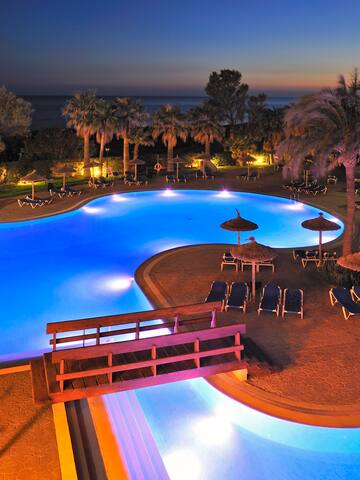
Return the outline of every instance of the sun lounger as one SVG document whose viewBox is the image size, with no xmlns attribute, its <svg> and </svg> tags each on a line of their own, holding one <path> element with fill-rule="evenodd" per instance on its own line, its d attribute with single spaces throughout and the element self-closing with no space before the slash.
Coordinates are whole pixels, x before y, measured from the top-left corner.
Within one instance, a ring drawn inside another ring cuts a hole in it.
<svg viewBox="0 0 360 480">
<path fill-rule="evenodd" d="M 275 266 L 273 261 L 266 261 L 262 262 L 256 263 L 256 268 L 259 273 L 261 267 L 271 267 L 273 274 L 275 270 Z"/>
<path fill-rule="evenodd" d="M 355 302 L 359 302 L 360 300 L 360 286 L 353 286 L 351 289 L 351 295 L 353 299 Z"/>
<path fill-rule="evenodd" d="M 247 283 L 243 282 L 233 282 L 230 287 L 230 289 L 225 308 L 226 312 L 230 308 L 242 309 L 244 314 L 245 313 L 247 305 L 249 294 L 249 289 Z"/>
<path fill-rule="evenodd" d="M 66 190 L 65 192 L 62 188 L 53 186 L 49 190 L 50 195 L 53 196 L 57 195 L 60 198 L 64 198 L 62 197 L 66 196 Z"/>
<path fill-rule="evenodd" d="M 338 257 L 337 258 L 337 253 L 336 251 L 330 252 L 324 251 L 322 257 L 322 261 L 323 263 L 331 261 L 336 262 Z M 321 264 L 320 259 L 317 264 L 317 266 L 320 266 Z"/>
<path fill-rule="evenodd" d="M 185 175 L 181 174 L 180 173 L 177 179 L 178 182 L 181 183 L 179 182 L 186 183 L 187 181 L 187 177 Z"/>
<path fill-rule="evenodd" d="M 299 314 L 303 320 L 303 290 L 299 289 L 294 289 L 286 288 L 284 291 L 284 296 L 282 310 L 282 317 L 284 317 L 285 313 L 292 313 Z"/>
<path fill-rule="evenodd" d="M 172 174 L 167 174 L 165 178 L 166 179 L 166 183 L 175 183 L 176 181 L 176 177 Z"/>
<path fill-rule="evenodd" d="M 251 180 L 255 181 L 258 180 L 259 176 L 258 172 L 254 172 L 250 173 L 247 177 L 248 182 L 249 181 Z"/>
<path fill-rule="evenodd" d="M 224 306 L 227 292 L 227 283 L 223 281 L 213 281 L 211 285 L 210 291 L 207 297 L 206 298 L 204 303 L 209 303 L 219 301 L 217 302 L 222 302 Z"/>
<path fill-rule="evenodd" d="M 37 199 L 34 200 L 27 197 L 23 197 L 25 198 L 21 198 L 17 199 L 18 204 L 20 207 L 27 206 L 31 206 L 31 208 L 34 208 L 43 206 L 45 203 L 40 201 Z"/>
<path fill-rule="evenodd" d="M 263 289 L 260 302 L 258 309 L 258 316 L 263 311 L 272 312 L 276 313 L 277 317 L 279 314 L 281 299 L 281 290 L 279 286 L 269 283 Z"/>
<path fill-rule="evenodd" d="M 99 177 L 99 181 L 102 185 L 104 189 L 106 187 L 110 187 L 110 188 L 114 186 L 114 181 L 112 180 L 107 180 L 105 177 L 101 176 Z"/>
<path fill-rule="evenodd" d="M 354 301 L 350 290 L 346 288 L 342 287 L 335 287 L 330 289 L 329 293 L 331 305 L 333 306 L 337 304 L 341 304 L 343 314 L 346 321 L 351 315 L 360 315 L 360 303 Z"/>
<path fill-rule="evenodd" d="M 239 263 L 238 259 L 234 258 L 230 252 L 225 252 L 223 255 L 221 265 L 221 271 L 223 271 L 224 267 L 224 266 L 228 266 L 235 267 L 235 270 L 238 271 Z"/>
<path fill-rule="evenodd" d="M 310 251 L 306 251 L 305 253 L 305 257 L 300 259 L 302 260 L 301 261 L 303 268 L 305 268 L 309 262 L 314 262 L 316 266 L 318 266 L 319 258 L 319 252 L 316 250 L 312 250 Z"/>
<path fill-rule="evenodd" d="M 328 175 L 327 180 L 327 184 L 331 184 L 330 183 L 336 184 L 338 180 L 337 176 L 333 175 Z"/>
</svg>

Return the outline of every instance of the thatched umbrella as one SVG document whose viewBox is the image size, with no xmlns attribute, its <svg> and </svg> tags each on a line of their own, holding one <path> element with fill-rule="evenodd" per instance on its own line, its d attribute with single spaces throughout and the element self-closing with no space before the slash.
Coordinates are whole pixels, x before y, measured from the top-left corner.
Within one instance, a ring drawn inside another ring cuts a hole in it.
<svg viewBox="0 0 360 480">
<path fill-rule="evenodd" d="M 331 221 L 324 218 L 323 213 L 320 212 L 318 217 L 311 219 L 302 222 L 302 227 L 310 230 L 319 232 L 319 258 L 321 262 L 322 256 L 322 232 L 327 231 L 334 231 L 340 229 L 340 226 L 336 223 Z"/>
<path fill-rule="evenodd" d="M 252 263 L 252 298 L 254 302 L 255 296 L 255 291 L 256 263 L 270 261 L 277 257 L 277 253 L 271 248 L 258 243 L 256 241 L 254 237 L 250 237 L 248 243 L 231 248 L 231 253 L 234 257 L 246 262 Z"/>
<path fill-rule="evenodd" d="M 38 174 L 37 174 L 36 170 L 33 170 L 33 171 L 29 173 L 20 179 L 21 181 L 26 182 L 31 182 L 32 184 L 32 198 L 34 201 L 35 197 L 35 183 L 44 181 L 45 179 L 44 177 Z"/>
<path fill-rule="evenodd" d="M 179 178 L 179 164 L 185 164 L 188 162 L 185 159 L 181 158 L 177 155 L 178 156 L 174 159 L 174 163 L 176 163 L 176 179 L 178 182 Z"/>
<path fill-rule="evenodd" d="M 256 160 L 257 159 L 250 155 L 246 155 L 245 157 L 241 158 L 242 161 L 247 164 L 248 177 L 250 174 L 250 164 L 256 161 Z"/>
<path fill-rule="evenodd" d="M 234 218 L 224 222 L 219 226 L 222 228 L 230 231 L 234 231 L 238 232 L 238 245 L 240 245 L 240 236 L 242 231 L 249 231 L 258 229 L 258 225 L 257 224 L 245 219 L 241 217 L 239 212 L 236 208 L 237 215 L 238 216 Z"/>
<path fill-rule="evenodd" d="M 360 252 L 355 253 L 345 256 L 341 257 L 337 260 L 337 264 L 338 264 L 342 267 L 353 271 L 360 272 Z"/>
<path fill-rule="evenodd" d="M 91 175 L 92 179 L 93 178 L 95 177 L 94 172 L 95 174 L 94 169 L 91 173 L 91 170 L 96 168 L 97 167 L 102 167 L 101 163 L 100 162 L 96 160 L 92 160 L 92 162 L 91 160 L 89 164 Z"/>
<path fill-rule="evenodd" d="M 129 161 L 129 165 L 134 166 L 134 177 L 136 181 L 137 179 L 137 175 L 138 165 L 145 165 L 146 163 L 146 162 L 140 159 L 136 159 L 134 162 L 134 160 L 130 162 Z"/>
<path fill-rule="evenodd" d="M 63 166 L 58 169 L 57 169 L 55 173 L 63 176 L 63 185 L 62 187 L 65 191 L 66 183 L 66 175 L 75 173 L 76 171 L 73 166 L 68 164 L 64 164 Z"/>
</svg>

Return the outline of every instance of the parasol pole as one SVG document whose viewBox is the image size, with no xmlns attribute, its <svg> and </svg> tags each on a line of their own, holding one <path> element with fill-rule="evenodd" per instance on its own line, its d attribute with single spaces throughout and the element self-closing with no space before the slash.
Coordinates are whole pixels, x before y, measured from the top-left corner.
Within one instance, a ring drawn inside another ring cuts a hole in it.
<svg viewBox="0 0 360 480">
<path fill-rule="evenodd" d="M 255 284 L 256 268 L 255 261 L 252 261 L 252 301 L 254 304 L 255 300 L 255 295 L 256 293 Z"/>
<path fill-rule="evenodd" d="M 319 234 L 319 257 L 321 263 L 322 257 L 322 232 L 320 229 Z"/>
<path fill-rule="evenodd" d="M 66 175 L 64 172 L 63 177 L 63 187 L 62 187 L 64 191 L 66 187 Z"/>
<path fill-rule="evenodd" d="M 176 163 L 177 167 L 176 180 L 179 181 L 179 162 Z"/>
<path fill-rule="evenodd" d="M 239 229 L 238 234 L 238 243 L 239 247 L 241 243 L 240 237 L 241 233 Z"/>
<path fill-rule="evenodd" d="M 135 179 L 137 182 L 137 161 L 135 164 Z"/>
<path fill-rule="evenodd" d="M 35 184 L 33 180 L 32 185 L 32 200 L 35 200 Z"/>
</svg>

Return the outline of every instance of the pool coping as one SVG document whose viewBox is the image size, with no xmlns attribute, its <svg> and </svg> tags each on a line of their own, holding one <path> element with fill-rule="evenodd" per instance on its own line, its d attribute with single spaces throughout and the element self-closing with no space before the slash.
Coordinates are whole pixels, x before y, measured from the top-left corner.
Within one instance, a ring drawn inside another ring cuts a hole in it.
<svg viewBox="0 0 360 480">
<path fill-rule="evenodd" d="M 233 373 L 225 373 L 205 378 L 211 385 L 233 399 L 265 414 L 285 420 L 308 425 L 337 428 L 360 428 L 360 403 L 338 405 L 298 401 L 290 399 L 268 392 L 245 381 L 239 382 Z M 178 247 L 158 254 L 148 259 L 139 266 L 135 273 L 135 280 L 153 306 L 160 307 L 173 306 L 173 303 L 152 275 L 151 272 L 156 265 L 165 258 L 187 248 L 201 249 L 204 245 L 194 245 L 185 247 Z M 220 244 L 206 244 L 207 246 Z"/>
</svg>

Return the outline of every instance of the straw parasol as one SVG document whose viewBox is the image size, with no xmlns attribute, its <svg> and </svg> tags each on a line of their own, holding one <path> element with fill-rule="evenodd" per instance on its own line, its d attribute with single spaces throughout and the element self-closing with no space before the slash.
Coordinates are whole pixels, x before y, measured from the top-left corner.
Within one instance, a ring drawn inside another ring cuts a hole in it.
<svg viewBox="0 0 360 480">
<path fill-rule="evenodd" d="M 247 168 L 248 176 L 250 175 L 250 164 L 256 161 L 256 160 L 257 159 L 250 155 L 246 155 L 245 157 L 241 158 L 241 161 L 247 164 Z"/>
<path fill-rule="evenodd" d="M 92 168 L 93 169 L 97 167 L 102 167 L 102 165 L 99 161 L 95 160 L 93 160 L 89 162 L 90 172 Z M 93 177 L 95 177 L 94 172 L 94 170 L 91 175 Z"/>
<path fill-rule="evenodd" d="M 350 254 L 346 256 L 341 257 L 337 260 L 337 264 L 338 264 L 342 267 L 353 271 L 360 272 L 360 252 L 355 252 L 357 253 Z"/>
<path fill-rule="evenodd" d="M 26 182 L 31 182 L 32 184 L 32 198 L 34 201 L 35 197 L 35 183 L 44 181 L 45 179 L 44 177 L 38 174 L 37 174 L 36 170 L 33 170 L 33 171 L 29 173 L 20 179 L 21 181 Z"/>
<path fill-rule="evenodd" d="M 256 267 L 256 263 L 270 261 L 277 257 L 277 253 L 271 248 L 267 246 L 257 243 L 254 237 L 250 237 L 248 243 L 231 248 L 231 253 L 234 257 L 243 261 L 248 262 L 252 264 L 252 299 L 255 300 L 255 285 Z"/>
<path fill-rule="evenodd" d="M 203 153 L 196 155 L 196 159 L 201 161 L 201 170 L 204 175 L 205 175 L 205 161 L 209 161 L 211 157 L 211 155 L 207 153 L 203 152 Z"/>
<path fill-rule="evenodd" d="M 146 162 L 144 160 L 140 159 L 135 159 L 137 160 L 131 160 L 133 161 L 129 162 L 129 165 L 134 166 L 134 175 L 136 181 L 137 179 L 137 175 L 138 165 L 146 165 Z"/>
<path fill-rule="evenodd" d="M 325 219 L 322 212 L 319 212 L 319 216 L 315 218 L 307 220 L 301 223 L 302 227 L 310 230 L 319 232 L 319 258 L 321 262 L 322 256 L 322 232 L 327 231 L 334 231 L 340 229 L 340 226 L 336 223 L 329 220 Z"/>
<path fill-rule="evenodd" d="M 62 187 L 65 191 L 66 183 L 66 175 L 75 173 L 76 171 L 73 166 L 68 164 L 64 164 L 63 166 L 58 169 L 57 169 L 55 173 L 63 176 L 63 185 Z"/>
<path fill-rule="evenodd" d="M 239 211 L 235 209 L 237 213 L 237 217 L 221 223 L 220 227 L 227 230 L 231 231 L 235 231 L 238 232 L 238 245 L 240 245 L 240 235 L 242 231 L 249 231 L 258 229 L 258 225 L 257 224 L 245 219 L 241 217 Z"/>
<path fill-rule="evenodd" d="M 179 177 L 179 164 L 185 164 L 188 162 L 185 159 L 181 158 L 177 155 L 178 156 L 174 159 L 174 163 L 176 163 L 176 178 L 178 181 Z"/>
</svg>

